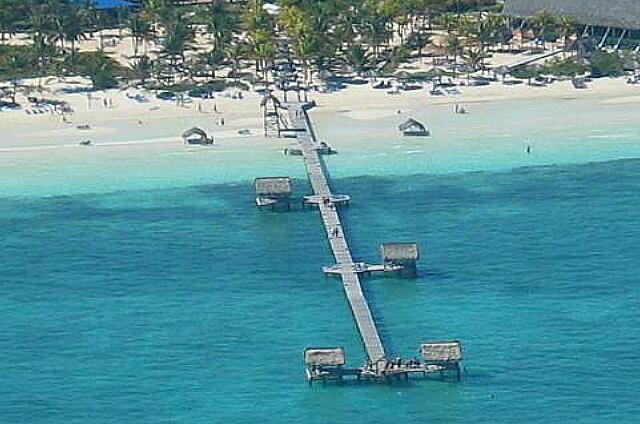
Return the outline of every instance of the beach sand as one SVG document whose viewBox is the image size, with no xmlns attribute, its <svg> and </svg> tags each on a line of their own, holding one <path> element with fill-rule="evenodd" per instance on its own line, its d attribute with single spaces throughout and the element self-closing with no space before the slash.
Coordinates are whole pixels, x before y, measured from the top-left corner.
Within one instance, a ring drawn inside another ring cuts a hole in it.
<svg viewBox="0 0 640 424">
<path fill-rule="evenodd" d="M 433 98 L 426 89 L 393 95 L 365 86 L 351 86 L 334 94 L 312 93 L 311 98 L 319 104 L 311 113 L 319 136 L 341 152 L 329 160 L 341 165 L 331 169 L 336 177 L 398 171 L 398 163 L 406 163 L 404 171 L 413 173 L 458 172 L 545 164 L 607 160 L 640 155 L 637 116 L 640 105 L 640 87 L 627 84 L 624 79 L 599 79 L 586 90 L 575 90 L 567 80 L 547 87 L 507 86 L 497 83 L 482 87 L 461 87 L 461 95 Z M 192 102 L 184 106 L 156 99 L 153 92 L 146 93 L 150 103 L 139 103 L 127 98 L 125 89 L 92 93 L 91 107 L 85 93 L 68 94 L 62 88 L 82 86 L 86 81 L 77 80 L 48 84 L 46 93 L 36 95 L 68 102 L 76 110 L 67 123 L 52 114 L 28 115 L 23 111 L 0 112 L 0 165 L 0 181 L 7 187 L 2 193 L 12 195 L 18 193 L 55 194 L 78 191 L 105 191 L 152 185 L 158 187 L 216 182 L 247 181 L 259 176 L 278 175 L 304 176 L 298 164 L 282 154 L 290 139 L 264 139 L 262 132 L 262 111 L 259 106 L 260 96 L 248 92 L 243 99 L 219 98 Z M 433 137 L 420 140 L 402 138 L 396 126 L 409 117 L 420 119 L 433 131 Z M 185 147 L 180 134 L 193 126 L 199 126 L 215 136 L 216 146 L 212 148 Z M 471 112 L 464 116 L 453 114 L 454 104 L 462 105 Z M 522 156 L 526 144 L 534 145 L 534 155 Z M 79 141 L 92 140 L 93 146 L 78 146 Z M 239 135 L 240 129 L 249 129 L 252 135 Z M 559 141 L 556 134 L 564 132 L 567 137 Z M 78 125 L 90 125 L 88 130 L 77 129 Z M 18 97 L 23 106 L 28 103 L 24 97 Z M 225 126 L 219 125 L 219 118 L 224 118 Z"/>
</svg>

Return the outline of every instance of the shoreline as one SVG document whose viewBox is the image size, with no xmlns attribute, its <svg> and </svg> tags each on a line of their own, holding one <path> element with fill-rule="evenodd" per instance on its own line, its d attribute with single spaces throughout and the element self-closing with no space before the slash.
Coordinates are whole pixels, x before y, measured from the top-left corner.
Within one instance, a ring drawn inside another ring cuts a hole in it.
<svg viewBox="0 0 640 424">
<path fill-rule="evenodd" d="M 335 178 L 372 175 L 437 174 L 496 170 L 543 165 L 597 162 L 640 157 L 640 125 L 637 121 L 636 104 L 640 106 L 640 87 L 627 85 L 623 79 L 595 81 L 593 88 L 580 92 L 570 89 L 570 82 L 557 83 L 545 88 L 494 86 L 463 89 L 460 96 L 432 99 L 425 90 L 393 96 L 364 86 L 348 88 L 337 93 L 313 95 L 319 105 L 310 112 L 320 138 L 338 150 L 339 154 L 328 158 Z M 83 110 L 84 96 L 66 95 L 56 97 L 69 102 L 77 110 L 71 125 L 43 116 L 29 116 L 22 112 L 1 112 L 0 120 L 5 135 L 0 141 L 0 184 L 5 187 L 0 196 L 74 194 L 141 188 L 151 188 L 250 181 L 257 177 L 285 173 L 298 178 L 296 161 L 282 154 L 290 139 L 265 139 L 262 135 L 262 115 L 257 94 L 249 93 L 241 100 L 221 98 L 201 102 L 205 111 L 212 110 L 214 103 L 221 113 L 199 113 L 195 100 L 189 109 L 151 98 L 149 103 L 141 105 L 126 98 L 125 91 L 113 90 L 105 94 L 114 99 L 115 108 Z M 433 132 L 433 136 L 422 140 L 403 138 L 397 132 L 398 123 L 410 117 L 423 121 Z M 199 126 L 215 136 L 215 147 L 184 147 L 180 134 L 191 126 Z M 469 115 L 455 115 L 451 109 L 457 102 L 471 110 Z M 533 144 L 533 154 L 528 156 L 523 153 L 525 143 Z M 78 146 L 78 140 L 92 138 L 93 146 Z M 240 129 L 251 129 L 251 136 L 237 134 Z M 90 124 L 89 131 L 76 129 L 80 124 Z M 225 117 L 224 128 L 216 123 L 217 117 Z M 530 90 L 538 92 L 537 97 L 529 97 Z M 143 125 L 137 124 L 140 116 L 144 117 Z"/>
</svg>

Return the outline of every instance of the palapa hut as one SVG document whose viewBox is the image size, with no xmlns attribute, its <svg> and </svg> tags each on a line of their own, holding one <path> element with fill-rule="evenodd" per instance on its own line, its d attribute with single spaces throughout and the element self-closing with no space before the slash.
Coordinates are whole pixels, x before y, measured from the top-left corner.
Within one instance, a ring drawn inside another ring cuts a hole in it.
<svg viewBox="0 0 640 424">
<path fill-rule="evenodd" d="M 181 134 L 185 144 L 192 145 L 204 145 L 209 146 L 214 144 L 214 140 L 213 137 L 209 137 L 205 131 L 198 127 L 194 127 Z"/>
<path fill-rule="evenodd" d="M 412 137 L 418 136 L 423 137 L 430 136 L 430 132 L 423 124 L 418 121 L 411 118 L 398 126 L 399 131 L 401 131 L 404 136 L 414 136 Z"/>
<path fill-rule="evenodd" d="M 412 277 L 417 274 L 417 268 L 416 264 L 419 258 L 419 246 L 415 243 L 385 243 L 381 245 L 381 253 L 384 265 L 391 267 L 399 265 L 403 268 L 400 272 L 403 275 Z"/>
<path fill-rule="evenodd" d="M 304 352 L 304 360 L 306 368 L 306 376 L 310 386 L 313 380 L 343 380 L 342 366 L 346 364 L 344 350 L 338 346 L 333 348 L 307 348 Z"/>
<path fill-rule="evenodd" d="M 337 348 L 307 348 L 304 352 L 304 357 L 305 365 L 319 367 L 337 367 L 345 365 L 346 362 L 343 348 L 335 347 Z"/>
<path fill-rule="evenodd" d="M 285 204 L 289 209 L 290 203 L 290 197 L 293 191 L 293 186 L 290 177 L 271 177 L 269 178 L 258 178 L 255 180 L 256 196 L 256 202 L 258 206 L 270 206 L 274 207 L 278 204 Z"/>
<path fill-rule="evenodd" d="M 447 369 L 456 370 L 459 379 L 460 373 L 459 363 L 463 358 L 462 342 L 455 340 L 452 341 L 447 341 L 425 342 L 420 345 L 420 355 L 424 363 L 428 365 L 438 365 Z"/>
</svg>

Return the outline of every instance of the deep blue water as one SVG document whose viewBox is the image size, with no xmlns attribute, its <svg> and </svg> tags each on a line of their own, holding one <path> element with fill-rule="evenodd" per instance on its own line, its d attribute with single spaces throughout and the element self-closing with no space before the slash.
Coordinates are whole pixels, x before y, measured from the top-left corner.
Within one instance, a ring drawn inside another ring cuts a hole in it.
<svg viewBox="0 0 640 424">
<path fill-rule="evenodd" d="M 353 366 L 361 363 L 364 356 L 338 281 L 322 277 L 321 266 L 332 262 L 316 212 L 267 213 L 255 211 L 251 184 L 211 185 L 176 189 L 46 198 L 4 198 L 0 204 L 0 258 L 2 269 L 0 297 L 0 418 L 1 423 L 279 423 L 286 422 L 525 423 L 636 423 L 639 412 L 640 279 L 637 266 L 640 259 L 640 160 L 628 160 L 585 165 L 525 168 L 509 172 L 381 178 L 363 177 L 334 180 L 338 191 L 352 194 L 355 203 L 344 213 L 356 258 L 376 262 L 378 244 L 385 241 L 419 241 L 423 254 L 418 280 L 368 279 L 364 284 L 391 351 L 412 356 L 422 340 L 458 338 L 464 340 L 467 373 L 461 383 L 418 380 L 408 383 L 308 387 L 303 377 L 302 350 L 311 345 L 343 345 Z M 299 194 L 306 194 L 306 183 L 298 181 Z"/>
</svg>

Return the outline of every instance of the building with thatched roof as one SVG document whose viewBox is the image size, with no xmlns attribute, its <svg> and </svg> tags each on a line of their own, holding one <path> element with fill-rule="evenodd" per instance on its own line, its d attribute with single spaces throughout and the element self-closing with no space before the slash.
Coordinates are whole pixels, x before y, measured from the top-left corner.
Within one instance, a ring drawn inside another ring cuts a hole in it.
<svg viewBox="0 0 640 424">
<path fill-rule="evenodd" d="M 419 246 L 415 243 L 385 243 L 381 245 L 381 253 L 384 264 L 389 267 L 400 265 L 402 266 L 401 275 L 415 276 L 417 271 L 416 263 L 419 259 Z"/>
<path fill-rule="evenodd" d="M 607 27 L 637 31 L 640 30 L 640 1 L 636 0 L 506 0 L 503 11 L 504 15 L 515 18 L 528 18 L 543 10 L 555 16 L 572 16 L 579 24 L 600 27 Z"/>
<path fill-rule="evenodd" d="M 409 118 L 408 120 L 398 126 L 398 130 L 402 132 L 404 136 L 430 136 L 430 131 L 426 128 L 427 127 L 415 119 Z"/>
<path fill-rule="evenodd" d="M 181 134 L 185 144 L 192 145 L 213 145 L 214 141 L 213 137 L 209 137 L 205 131 L 198 127 L 194 127 Z"/>
<path fill-rule="evenodd" d="M 435 342 L 426 342 L 420 345 L 420 354 L 425 363 L 432 364 L 453 364 L 457 363 L 463 359 L 462 342 L 455 340 L 451 341 Z"/>
<path fill-rule="evenodd" d="M 289 200 L 293 190 L 293 185 L 289 177 L 271 177 L 269 178 L 258 178 L 255 180 L 256 196 L 256 202 L 258 206 L 274 206 L 280 202 L 289 206 Z"/>
<path fill-rule="evenodd" d="M 304 357 L 305 365 L 310 366 L 342 366 L 346 363 L 344 350 L 341 348 L 307 348 L 304 352 Z"/>
</svg>

